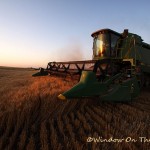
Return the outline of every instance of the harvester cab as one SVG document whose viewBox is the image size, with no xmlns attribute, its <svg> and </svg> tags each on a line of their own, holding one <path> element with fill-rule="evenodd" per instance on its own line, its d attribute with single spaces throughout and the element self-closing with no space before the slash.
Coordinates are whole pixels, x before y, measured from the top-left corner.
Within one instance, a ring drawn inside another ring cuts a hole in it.
<svg viewBox="0 0 150 150">
<path fill-rule="evenodd" d="M 108 29 L 102 29 L 104 30 L 100 30 L 95 32 L 91 35 L 93 38 L 93 59 L 97 60 L 102 59 L 108 58 L 117 57 L 116 45 L 119 38 L 120 39 L 122 37 L 121 34 L 118 33 L 112 30 Z"/>
<path fill-rule="evenodd" d="M 150 45 L 146 44 L 141 41 L 143 41 L 139 36 L 135 34 L 129 33 L 127 29 L 121 34 L 109 29 L 102 29 L 104 30 L 99 30 L 93 33 L 92 32 L 93 42 L 93 60 L 96 60 L 93 71 L 83 71 L 79 82 L 74 87 L 69 90 L 58 96 L 59 99 L 64 100 L 73 98 L 77 98 L 96 97 L 102 101 L 109 101 L 124 102 L 131 101 L 133 98 L 137 97 L 140 92 L 140 85 L 143 84 L 141 79 L 141 75 L 146 73 L 149 77 L 150 73 L 149 66 L 149 61 L 142 69 L 142 65 L 144 60 L 145 59 L 140 57 L 144 55 L 147 60 L 146 53 L 150 55 Z M 139 66 L 141 71 L 142 72 L 138 72 Z M 148 68 L 144 70 L 145 66 Z M 145 54 L 144 52 L 145 49 Z"/>
</svg>

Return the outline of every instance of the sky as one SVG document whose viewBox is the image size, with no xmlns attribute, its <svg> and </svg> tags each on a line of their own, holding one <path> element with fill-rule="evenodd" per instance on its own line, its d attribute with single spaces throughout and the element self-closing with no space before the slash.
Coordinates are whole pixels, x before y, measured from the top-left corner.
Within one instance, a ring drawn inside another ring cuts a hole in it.
<svg viewBox="0 0 150 150">
<path fill-rule="evenodd" d="M 46 67 L 48 62 L 53 61 L 82 60 L 87 60 L 92 59 L 92 43 L 93 43 L 91 35 L 94 31 L 105 28 L 109 28 L 118 32 L 122 33 L 124 29 L 129 29 L 129 32 L 137 34 L 141 36 L 144 41 L 150 44 L 150 1 L 148 0 L 86 0 L 0 0 L 0 66 L 27 67 Z"/>
</svg>

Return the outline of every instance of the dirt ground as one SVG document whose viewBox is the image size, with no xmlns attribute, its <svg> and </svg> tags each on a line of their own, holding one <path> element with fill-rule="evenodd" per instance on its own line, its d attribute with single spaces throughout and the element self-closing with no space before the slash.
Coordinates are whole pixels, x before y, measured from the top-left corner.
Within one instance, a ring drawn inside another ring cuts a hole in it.
<svg viewBox="0 0 150 150">
<path fill-rule="evenodd" d="M 64 102 L 57 99 L 58 94 L 62 93 L 74 85 L 77 81 L 64 80 L 64 78 L 47 76 L 39 77 L 32 77 L 33 73 L 38 72 L 32 69 L 8 68 L 0 67 L 0 150 L 8 149 L 13 150 L 33 150 L 31 149 L 44 150 L 57 150 L 61 149 L 68 150 L 72 149 L 77 150 L 87 149 L 91 150 L 120 150 L 124 149 L 137 150 L 150 150 L 150 89 L 143 89 L 138 98 L 129 103 L 103 103 L 99 100 L 92 99 L 74 99 Z"/>
</svg>

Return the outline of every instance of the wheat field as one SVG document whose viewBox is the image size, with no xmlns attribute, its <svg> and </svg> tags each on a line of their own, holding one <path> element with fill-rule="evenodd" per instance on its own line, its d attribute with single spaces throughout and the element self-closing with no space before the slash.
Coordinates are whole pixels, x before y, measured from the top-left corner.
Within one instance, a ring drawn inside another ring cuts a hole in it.
<svg viewBox="0 0 150 150">
<path fill-rule="evenodd" d="M 73 81 L 58 77 L 51 76 L 33 77 L 31 75 L 37 71 L 31 69 L 9 68 L 0 67 L 0 150 L 8 149 L 9 150 L 62 150 L 137 150 L 150 150 L 150 89 L 144 89 L 138 98 L 129 103 L 105 103 L 93 98 L 89 99 L 74 99 L 64 102 L 57 99 L 57 95 L 72 87 L 78 81 Z"/>
</svg>

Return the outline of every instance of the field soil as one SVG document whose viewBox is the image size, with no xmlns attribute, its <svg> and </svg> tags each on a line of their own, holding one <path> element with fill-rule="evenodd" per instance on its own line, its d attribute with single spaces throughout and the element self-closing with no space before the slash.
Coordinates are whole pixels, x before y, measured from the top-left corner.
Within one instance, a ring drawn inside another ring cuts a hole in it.
<svg viewBox="0 0 150 150">
<path fill-rule="evenodd" d="M 32 69 L 10 68 L 0 67 L 0 150 L 8 149 L 11 150 L 62 150 L 100 150 L 150 150 L 150 89 L 143 89 L 138 98 L 131 102 L 127 103 L 105 103 L 93 98 L 89 99 L 74 99 L 63 102 L 57 99 L 57 96 L 71 87 L 78 81 L 74 80 L 51 76 L 32 77 L 32 73 L 38 72 Z"/>
</svg>

